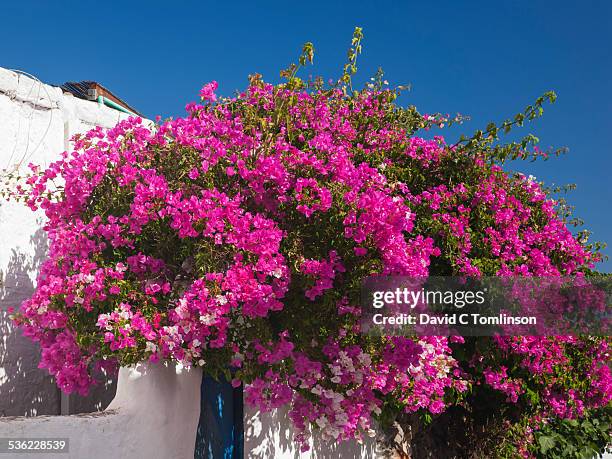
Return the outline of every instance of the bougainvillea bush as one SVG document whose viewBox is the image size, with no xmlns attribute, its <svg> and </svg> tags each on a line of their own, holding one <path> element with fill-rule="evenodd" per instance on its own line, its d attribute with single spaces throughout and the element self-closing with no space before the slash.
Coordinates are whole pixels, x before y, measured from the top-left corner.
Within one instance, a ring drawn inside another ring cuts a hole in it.
<svg viewBox="0 0 612 459">
<path fill-rule="evenodd" d="M 272 85 L 253 75 L 247 88 L 233 98 L 219 98 L 215 81 L 202 87 L 200 102 L 188 104 L 186 116 L 151 125 L 133 117 L 108 130 L 97 128 L 75 139 L 73 149 L 43 171 L 32 165 L 32 175 L 14 192 L 33 209 L 44 209 L 50 248 L 34 294 L 14 317 L 24 333 L 42 346 L 40 366 L 47 369 L 65 392 L 87 393 L 99 370 L 146 361 L 171 360 L 244 385 L 245 401 L 265 411 L 285 406 L 298 433 L 295 440 L 305 449 L 314 430 L 330 441 L 360 438 L 395 422 L 415 422 L 428 430 L 443 421 L 445 426 L 458 425 L 496 443 L 486 454 L 509 457 L 546 455 L 555 448 L 554 426 L 575 423 L 596 418 L 604 440 L 578 435 L 576 442 L 595 451 L 605 446 L 612 393 L 608 339 L 591 337 L 375 337 L 360 333 L 359 291 L 366 275 L 521 275 L 528 276 L 591 275 L 598 250 L 570 232 L 556 203 L 534 179 L 504 172 L 503 160 L 547 155 L 532 146 L 533 136 L 516 143 L 500 143 L 497 135 L 540 115 L 548 94 L 513 119 L 452 143 L 432 133 L 459 118 L 423 114 L 396 104 L 400 89 L 389 89 L 380 73 L 360 91 L 352 87 L 361 35 L 357 29 L 342 78 L 332 84 L 298 78 L 297 70 L 312 60 L 313 47 L 307 43 L 299 63 L 282 72 L 283 83 Z M 467 439 L 462 454 L 474 443 Z"/>
</svg>

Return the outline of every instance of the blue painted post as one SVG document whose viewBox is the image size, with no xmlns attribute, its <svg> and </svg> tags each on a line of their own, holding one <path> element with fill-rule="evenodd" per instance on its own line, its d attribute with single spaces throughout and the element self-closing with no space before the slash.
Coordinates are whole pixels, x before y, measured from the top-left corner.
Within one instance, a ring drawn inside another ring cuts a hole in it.
<svg viewBox="0 0 612 459">
<path fill-rule="evenodd" d="M 225 380 L 217 381 L 208 376 L 204 376 L 201 387 L 201 409 L 196 441 L 196 445 L 194 459 L 243 459 L 243 409 L 242 386 L 234 388 Z"/>
</svg>

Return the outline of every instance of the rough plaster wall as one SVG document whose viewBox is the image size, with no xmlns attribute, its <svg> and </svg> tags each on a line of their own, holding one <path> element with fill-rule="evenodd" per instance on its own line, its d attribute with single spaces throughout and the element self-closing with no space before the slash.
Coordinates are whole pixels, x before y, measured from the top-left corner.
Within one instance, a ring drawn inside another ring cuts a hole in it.
<svg viewBox="0 0 612 459">
<path fill-rule="evenodd" d="M 39 348 L 19 333 L 8 318 L 7 308 L 11 307 L 18 308 L 21 302 L 31 294 L 34 288 L 38 269 L 45 256 L 47 244 L 42 228 L 43 214 L 35 214 L 21 204 L 0 202 L 0 416 L 59 414 L 61 405 L 60 393 L 46 371 L 38 369 Z M 31 78 L 0 68 L 0 171 L 22 161 L 24 167 L 29 162 L 46 165 L 57 158 L 67 147 L 67 139 L 77 132 L 85 132 L 95 126 L 111 127 L 127 115 L 94 102 L 82 100 L 63 93 L 60 88 L 44 85 Z M 85 412 L 104 408 L 110 401 L 114 393 L 114 383 L 108 380 L 104 385 L 99 386 L 90 397 L 70 396 L 70 412 Z"/>
<path fill-rule="evenodd" d="M 170 365 L 156 364 L 140 364 L 135 367 L 120 369 L 117 395 L 107 410 L 99 413 L 64 416 L 48 416 L 9 418 L 0 418 L 0 438 L 69 438 L 69 454 L 31 454 L 21 453 L 14 456 L 23 459 L 38 459 L 42 457 L 55 457 L 63 459 L 100 459 L 104 458 L 131 459 L 193 459 L 199 417 L 201 370 L 185 371 Z"/>
</svg>

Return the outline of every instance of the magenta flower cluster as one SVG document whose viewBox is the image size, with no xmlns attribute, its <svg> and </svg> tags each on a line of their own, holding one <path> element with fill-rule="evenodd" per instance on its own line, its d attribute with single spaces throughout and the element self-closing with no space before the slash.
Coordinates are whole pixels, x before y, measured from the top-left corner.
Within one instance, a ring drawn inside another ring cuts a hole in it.
<svg viewBox="0 0 612 459">
<path fill-rule="evenodd" d="M 368 337 L 359 332 L 359 281 L 367 275 L 572 275 L 589 268 L 595 258 L 567 229 L 538 183 L 524 177 L 512 177 L 480 155 L 447 145 L 441 136 L 430 140 L 413 135 L 416 128 L 428 127 L 430 117 L 414 116 L 414 130 L 401 121 L 390 90 L 367 90 L 346 96 L 339 88 L 310 90 L 288 85 L 273 86 L 254 78 L 246 91 L 231 99 L 217 99 L 215 82 L 205 85 L 200 92 L 203 103 L 187 105 L 188 115 L 152 126 L 133 117 L 108 130 L 95 129 L 75 140 L 74 149 L 43 171 L 36 169 L 18 194 L 25 194 L 30 208 L 45 210 L 50 249 L 33 296 L 24 303 L 16 319 L 26 335 L 41 344 L 41 367 L 49 370 L 64 391 L 86 393 L 101 366 L 125 365 L 142 360 L 172 360 L 216 374 L 227 371 L 235 386 L 244 383 L 246 400 L 264 411 L 286 405 L 304 448 L 314 428 L 331 440 L 357 438 L 370 433 L 383 411 L 426 412 L 435 416 L 463 398 L 469 386 L 486 385 L 512 403 L 519 402 L 527 387 L 541 392 L 545 415 L 571 417 L 610 402 L 612 392 L 607 341 L 557 337 L 530 337 L 489 339 L 492 352 L 485 355 L 480 347 L 466 358 L 456 351 L 467 348 L 462 337 Z M 567 357 L 569 348 L 588 356 L 589 365 L 581 368 Z M 568 392 L 568 375 L 583 382 Z"/>
</svg>

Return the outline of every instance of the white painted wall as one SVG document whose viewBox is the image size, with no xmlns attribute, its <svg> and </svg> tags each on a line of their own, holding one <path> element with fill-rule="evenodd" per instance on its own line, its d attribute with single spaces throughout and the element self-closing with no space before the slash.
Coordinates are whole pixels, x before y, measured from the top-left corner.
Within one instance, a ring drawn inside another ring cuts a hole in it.
<svg viewBox="0 0 612 459">
<path fill-rule="evenodd" d="M 54 458 L 63 459 L 193 459 L 199 414 L 202 371 L 197 369 L 187 370 L 172 365 L 156 364 L 139 364 L 134 367 L 120 369 L 116 396 L 107 410 L 98 413 L 63 416 L 10 417 L 0 418 L 0 438 L 69 438 L 69 452 L 60 454 L 33 454 L 22 453 L 7 457 L 26 459 Z"/>
<path fill-rule="evenodd" d="M 47 249 L 45 235 L 41 229 L 42 215 L 33 213 L 23 205 L 0 201 L 0 416 L 59 414 L 61 405 L 60 393 L 46 371 L 38 369 L 39 349 L 29 340 L 21 336 L 8 318 L 7 310 L 10 306 L 17 308 L 33 291 L 38 270 Z M 86 101 L 63 93 L 61 89 L 40 83 L 24 75 L 0 68 L 0 171 L 21 162 L 24 167 L 29 161 L 46 166 L 68 148 L 68 139 L 75 133 L 85 132 L 96 126 L 111 127 L 127 115 L 94 102 Z M 106 388 L 102 386 L 89 398 L 70 396 L 71 412 L 90 411 L 103 408 L 111 399 L 113 392 L 112 381 L 107 381 Z"/>
</svg>

